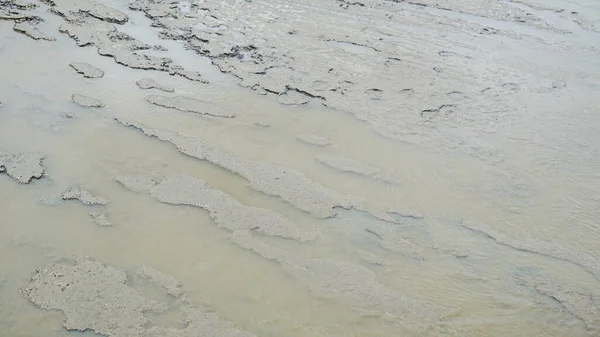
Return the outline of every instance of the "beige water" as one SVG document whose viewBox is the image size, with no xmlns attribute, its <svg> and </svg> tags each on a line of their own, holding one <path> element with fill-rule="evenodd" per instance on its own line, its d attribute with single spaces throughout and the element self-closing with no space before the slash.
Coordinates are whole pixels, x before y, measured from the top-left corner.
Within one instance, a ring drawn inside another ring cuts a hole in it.
<svg viewBox="0 0 600 337">
<path fill-rule="evenodd" d="M 175 41 L 165 42 L 171 57 L 185 67 L 195 67 L 212 83 L 202 84 L 155 71 L 133 70 L 99 55 L 93 47 L 81 48 L 56 29 L 63 19 L 46 13 L 43 6 L 39 11 L 46 21 L 40 27 L 59 40 L 54 43 L 37 42 L 12 30 L 12 22 L 0 20 L 0 151 L 43 153 L 46 177 L 26 185 L 0 174 L 0 329 L 2 336 L 68 336 L 79 334 L 62 328 L 63 313 L 38 309 L 18 293 L 38 267 L 64 259 L 83 255 L 132 274 L 143 263 L 178 278 L 193 305 L 211 312 L 259 336 L 407 336 L 406 324 L 395 315 L 366 307 L 344 294 L 316 290 L 287 273 L 281 265 L 229 242 L 230 232 L 217 227 L 206 211 L 196 207 L 167 205 L 147 195 L 130 192 L 114 180 L 115 173 L 181 172 L 201 179 L 244 204 L 277 211 L 305 231 L 317 233 L 317 240 L 303 243 L 274 238 L 267 241 L 298 256 L 350 261 L 374 271 L 376 281 L 435 308 L 440 320 L 429 335 L 472 336 L 588 336 L 598 332 L 589 327 L 599 322 L 591 316 L 600 306 L 600 272 L 600 185 L 598 143 L 599 108 L 571 115 L 544 117 L 548 126 L 567 125 L 566 136 L 556 133 L 557 144 L 534 144 L 511 139 L 494 139 L 510 157 L 496 164 L 471 156 L 403 143 L 380 136 L 354 116 L 312 103 L 305 106 L 283 106 L 272 96 L 262 96 L 236 85 L 234 77 L 219 73 L 209 62 L 184 49 Z M 380 221 L 360 211 L 340 211 L 341 219 L 320 219 L 297 209 L 280 198 L 249 189 L 244 178 L 209 163 L 181 154 L 174 146 L 119 124 L 113 117 L 122 117 L 201 138 L 240 158 L 279 165 L 301 171 L 313 181 L 343 193 L 365 198 L 364 210 L 376 214 L 388 211 L 422 215 L 423 219 L 403 222 L 402 235 L 421 249 L 424 259 L 416 259 L 381 248 L 375 237 L 361 229 L 362 224 Z M 145 76 L 174 88 L 178 95 L 204 99 L 238 115 L 236 119 L 218 119 L 151 106 L 143 99 L 150 92 L 139 89 L 134 82 Z M 78 182 L 111 201 L 106 209 L 113 227 L 107 228 L 96 226 L 85 205 L 60 200 L 61 193 Z M 314 160 L 319 155 L 335 155 L 359 160 L 381 169 L 394 183 L 334 170 Z M 559 284 L 566 293 L 579 292 L 591 300 L 576 303 L 546 296 L 534 288 L 541 283 Z M 89 62 L 107 73 L 101 80 L 84 79 L 67 65 L 73 61 Z M 123 30 L 140 39 L 155 37 L 141 14 L 131 14 L 133 20 Z M 69 100 L 74 92 L 98 98 L 108 106 L 99 110 L 79 107 Z M 320 148 L 300 142 L 294 136 L 305 132 L 327 137 L 334 145 Z M 168 313 L 156 319 L 166 325 L 178 326 L 182 317 Z M 132 281 L 132 286 L 151 298 L 165 296 Z M 496 239 L 470 229 L 488 229 Z M 569 151 L 556 150 L 563 140 L 568 146 Z M 76 119 L 63 119 L 64 113 L 76 114 Z M 255 125 L 257 121 L 270 124 L 269 128 Z"/>
</svg>

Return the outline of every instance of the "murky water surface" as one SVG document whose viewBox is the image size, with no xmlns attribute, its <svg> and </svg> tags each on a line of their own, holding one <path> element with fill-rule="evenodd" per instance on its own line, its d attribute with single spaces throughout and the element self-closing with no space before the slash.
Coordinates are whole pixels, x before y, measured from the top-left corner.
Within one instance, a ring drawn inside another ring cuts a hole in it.
<svg viewBox="0 0 600 337">
<path fill-rule="evenodd" d="M 569 4 L 569 11 L 557 12 L 522 3 L 505 5 L 532 13 L 558 29 L 573 30 L 569 35 L 521 22 L 500 21 L 482 14 L 418 6 L 414 15 L 429 15 L 470 25 L 484 25 L 508 34 L 500 42 L 513 49 L 537 41 L 541 46 L 533 58 L 555 49 L 523 78 L 532 81 L 504 84 L 498 72 L 499 93 L 467 99 L 459 108 L 473 111 L 489 103 L 508 104 L 509 110 L 498 111 L 490 131 L 471 135 L 473 125 L 488 123 L 452 106 L 420 113 L 438 118 L 444 114 L 464 118 L 449 126 L 429 119 L 419 125 L 435 136 L 427 138 L 418 130 L 405 129 L 405 134 L 421 135 L 416 143 L 390 138 L 370 126 L 387 91 L 365 91 L 366 118 L 321 104 L 317 98 L 301 105 L 289 90 L 284 97 L 238 86 L 238 79 L 186 47 L 182 41 L 162 39 L 150 16 L 130 9 L 125 1 L 98 1 L 126 13 L 130 21 L 116 28 L 142 42 L 168 49 L 141 50 L 138 54 L 169 58 L 188 71 L 198 71 L 208 84 L 156 70 L 135 69 L 98 54 L 95 46 L 80 47 L 58 27 L 69 19 L 50 13 L 46 4 L 22 11 L 42 17 L 37 28 L 57 41 L 35 40 L 13 30 L 13 20 L 0 21 L 0 154 L 36 153 L 43 156 L 44 177 L 23 185 L 6 174 L 0 174 L 0 330 L 3 336 L 46 336 L 103 335 L 128 336 L 123 330 L 101 331 L 92 323 L 70 329 L 72 311 L 107 319 L 117 315 L 108 306 L 93 312 L 72 303 L 91 303 L 109 294 L 91 291 L 82 283 L 65 308 L 45 307 L 23 292 L 33 276 L 57 264 L 72 265 L 82 256 L 127 273 L 127 285 L 147 298 L 166 303 L 167 309 L 159 313 L 144 312 L 148 320 L 136 333 L 152 337 L 153 328 L 173 329 L 168 336 L 236 335 L 218 330 L 184 330 L 194 324 L 181 307 L 213 314 L 251 335 L 267 336 L 600 336 L 600 99 L 588 93 L 600 90 L 599 35 L 592 24 L 564 17 L 574 6 L 600 12 L 594 4 Z M 171 296 L 135 273 L 144 264 L 176 279 L 184 297 Z M 338 52 L 372 58 L 382 51 L 363 43 L 332 40 L 323 42 L 336 65 Z M 199 190 L 189 183 L 168 185 L 181 179 L 203 182 L 226 196 L 215 204 L 196 204 Z M 60 197 L 74 185 L 111 201 L 106 205 L 89 205 Z M 149 94 L 203 100 L 203 110 L 194 112 L 193 100 L 173 109 L 148 103 Z M 86 78 L 69 67 L 70 62 L 86 62 L 105 72 L 102 78 Z M 502 156 L 486 157 L 460 150 L 464 144 L 478 146 L 482 140 Z M 440 69 L 430 86 L 456 80 L 476 69 L 448 73 Z M 194 20 L 200 4 L 195 1 L 174 3 L 174 9 Z M 75 93 L 100 100 L 105 107 L 88 109 L 70 100 Z M 174 92 L 138 88 L 135 81 L 148 77 Z M 456 135 L 456 149 L 434 145 L 439 129 L 445 137 Z M 568 81 L 544 72 L 560 59 L 559 71 L 574 70 Z M 408 69 L 438 66 L 402 53 L 397 58 L 408 58 Z M 276 3 L 302 19 L 306 8 L 293 2 Z M 394 11 L 385 5 L 367 0 L 370 16 Z M 140 177 L 139 190 L 119 181 L 123 174 Z M 495 57 L 498 64 L 519 63 L 499 48 Z M 112 226 L 101 226 L 89 213 L 102 212 Z M 302 235 L 272 234 L 285 224 Z M 37 292 L 53 303 L 63 299 L 60 291 L 52 294 Z M 568 56 L 560 47 L 566 42 L 581 47 Z M 558 79 L 534 88 L 534 76 Z M 234 113 L 236 118 L 213 117 L 207 110 Z M 262 219 L 248 216 L 249 206 L 261 209 Z M 398 77 L 398 96 L 411 84 Z M 342 1 L 329 8 L 335 13 L 346 10 Z M 228 203 L 226 214 L 220 213 L 223 200 Z M 398 110 L 397 119 L 403 119 L 408 112 Z M 518 89 L 519 96 L 502 96 Z"/>
</svg>

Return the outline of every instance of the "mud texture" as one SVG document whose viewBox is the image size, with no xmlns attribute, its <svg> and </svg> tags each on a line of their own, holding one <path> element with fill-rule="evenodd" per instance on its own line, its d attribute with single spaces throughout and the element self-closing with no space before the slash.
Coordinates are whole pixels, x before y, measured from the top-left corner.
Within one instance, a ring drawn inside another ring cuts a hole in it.
<svg viewBox="0 0 600 337">
<path fill-rule="evenodd" d="M 25 35 L 35 40 L 55 41 L 55 38 L 47 35 L 40 31 L 36 25 L 44 20 L 38 16 L 28 13 L 27 11 L 34 9 L 39 5 L 36 3 L 19 0 L 4 0 L 0 2 L 0 20 L 5 20 L 14 21 L 13 29 L 14 31 Z"/>
<path fill-rule="evenodd" d="M 47 310 L 60 310 L 66 317 L 64 324 L 65 329 L 76 332 L 92 331 L 105 336 L 124 337 L 140 336 L 145 337 L 184 337 L 207 336 L 238 337 L 252 337 L 253 335 L 240 329 L 213 313 L 204 313 L 188 305 L 182 306 L 179 310 L 185 315 L 184 319 L 179 325 L 185 328 L 164 327 L 151 321 L 155 316 L 149 313 L 160 313 L 174 310 L 163 303 L 148 299 L 129 286 L 127 274 L 123 271 L 86 258 L 77 258 L 74 264 L 59 263 L 38 269 L 28 285 L 20 289 L 21 293 L 37 307 Z M 173 282 L 179 284 L 176 280 L 148 267 L 142 267 L 140 276 L 147 277 L 167 291 L 176 291 L 164 286 L 174 286 Z"/>
<path fill-rule="evenodd" d="M 182 296 L 183 292 L 181 288 L 182 284 L 173 277 L 151 267 L 144 265 L 138 270 L 136 275 L 142 278 L 147 279 L 151 281 L 165 290 L 167 294 L 176 297 Z"/>
<path fill-rule="evenodd" d="M 211 163 L 239 175 L 248 181 L 251 188 L 266 194 L 279 197 L 299 209 L 325 219 L 336 214 L 334 208 L 338 207 L 347 209 L 355 207 L 359 208 L 363 201 L 356 197 L 345 195 L 314 182 L 299 171 L 270 164 L 254 162 L 235 157 L 206 143 L 200 138 L 187 136 L 169 131 L 150 128 L 139 122 L 129 121 L 123 118 L 115 118 L 123 125 L 137 128 L 145 134 L 173 144 L 182 153 Z"/>
<path fill-rule="evenodd" d="M 77 200 L 85 205 L 106 205 L 110 202 L 108 199 L 95 195 L 91 192 L 85 188 L 80 186 L 75 186 L 70 188 L 62 194 L 62 200 Z"/>
<path fill-rule="evenodd" d="M 295 136 L 297 137 L 295 138 L 304 143 L 317 146 L 327 146 L 331 144 L 331 141 L 325 137 L 312 134 L 305 133 Z"/>
<path fill-rule="evenodd" d="M 123 32 L 119 32 L 115 24 L 125 24 L 128 20 L 127 15 L 116 9 L 94 1 L 58 0 L 46 0 L 52 12 L 64 18 L 66 22 L 60 26 L 59 31 L 73 38 L 79 46 L 96 46 L 99 54 L 103 56 L 112 57 L 117 63 L 131 68 L 139 69 L 165 71 L 173 75 L 178 75 L 196 81 L 207 83 L 198 72 L 187 71 L 182 67 L 173 63 L 171 59 L 149 55 L 143 52 L 155 49 L 150 45 L 142 42 Z"/>
<path fill-rule="evenodd" d="M 96 224 L 101 227 L 113 227 L 112 223 L 108 220 L 108 215 L 104 212 L 92 212 L 88 214 L 93 218 L 93 219 Z"/>
<path fill-rule="evenodd" d="M 72 101 L 79 105 L 83 107 L 92 108 L 92 107 L 96 108 L 100 108 L 106 106 L 101 101 L 95 98 L 82 95 L 78 94 L 73 94 L 71 97 Z"/>
<path fill-rule="evenodd" d="M 146 298 L 128 286 L 126 273 L 122 271 L 85 258 L 78 258 L 73 265 L 59 263 L 38 269 L 28 285 L 21 289 L 21 293 L 34 304 L 41 309 L 62 311 L 66 318 L 63 326 L 70 331 L 82 331 L 90 330 L 98 334 L 109 336 L 141 336 L 149 319 L 143 314 L 148 311 L 160 312 L 166 309 L 166 305 Z"/>
<path fill-rule="evenodd" d="M 213 188 L 203 181 L 199 179 L 180 174 L 173 174 L 162 177 L 117 175 L 116 180 L 130 190 L 148 193 L 161 202 L 177 205 L 188 205 L 206 209 L 217 225 L 233 232 L 240 230 L 251 230 L 261 234 L 303 241 L 312 240 L 314 236 L 303 232 L 290 221 L 278 213 L 265 209 L 243 205 L 229 195 Z"/>
<path fill-rule="evenodd" d="M 142 89 L 155 89 L 166 92 L 174 92 L 173 88 L 161 85 L 152 79 L 148 78 L 144 78 L 139 80 L 135 83 Z"/>
<path fill-rule="evenodd" d="M 241 85 L 262 94 L 273 93 L 282 104 L 302 105 L 314 100 L 335 109 L 351 113 L 358 119 L 369 123 L 375 131 L 386 137 L 439 150 L 465 153 L 494 162 L 503 160 L 503 149 L 487 135 L 497 133 L 499 138 L 512 136 L 513 132 L 500 127 L 509 124 L 522 131 L 527 138 L 527 126 L 518 114 L 510 113 L 522 108 L 522 102 L 542 103 L 547 100 L 540 88 L 544 82 L 552 83 L 559 76 L 569 76 L 569 69 L 558 70 L 551 64 L 538 64 L 531 55 L 545 55 L 547 44 L 562 53 L 576 52 L 590 57 L 596 48 L 590 39 L 580 44 L 566 39 L 572 32 L 555 26 L 552 18 L 546 19 L 548 5 L 536 4 L 536 0 L 514 1 L 375 1 L 286 1 L 285 6 L 263 1 L 207 2 L 191 7 L 170 6 L 150 0 L 134 0 L 129 8 L 144 12 L 161 31 L 161 37 L 184 41 L 189 48 L 210 59 L 222 71 L 238 77 Z M 550 13 L 557 13 L 568 21 L 578 22 L 585 30 L 598 29 L 598 23 L 582 17 L 594 15 L 571 12 L 560 7 L 552 7 Z M 570 101 L 562 100 L 555 109 L 570 109 Z M 507 47 L 502 40 L 509 37 L 519 42 Z M 532 9 L 542 7 L 542 13 Z"/>
<path fill-rule="evenodd" d="M 145 97 L 145 100 L 150 103 L 161 107 L 170 108 L 186 112 L 190 112 L 204 115 L 208 115 L 218 117 L 222 117 L 231 118 L 236 117 L 234 113 L 225 111 L 217 106 L 208 102 L 181 96 L 171 96 L 150 95 Z"/>
<path fill-rule="evenodd" d="M 101 78 L 104 76 L 104 72 L 101 70 L 87 63 L 83 62 L 73 62 L 69 64 L 77 73 L 81 74 L 86 78 Z"/>
<path fill-rule="evenodd" d="M 19 182 L 25 184 L 29 183 L 34 179 L 39 179 L 43 177 L 45 172 L 44 168 L 42 164 L 44 157 L 38 154 L 24 153 L 19 153 L 13 154 L 0 152 L 0 173 L 5 173 Z"/>
</svg>

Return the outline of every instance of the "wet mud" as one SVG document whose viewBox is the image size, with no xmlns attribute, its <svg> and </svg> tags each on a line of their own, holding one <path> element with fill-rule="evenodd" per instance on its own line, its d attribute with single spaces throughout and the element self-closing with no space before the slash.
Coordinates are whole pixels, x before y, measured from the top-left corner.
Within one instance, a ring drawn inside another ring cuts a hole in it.
<svg viewBox="0 0 600 337">
<path fill-rule="evenodd" d="M 600 332 L 599 164 L 600 7 L 587 1 L 313 0 L 304 1 L 0 0 L 0 293 L 0 331 L 7 336 L 95 334 L 105 336 L 187 337 L 198 336 L 328 336 L 598 336 Z"/>
</svg>

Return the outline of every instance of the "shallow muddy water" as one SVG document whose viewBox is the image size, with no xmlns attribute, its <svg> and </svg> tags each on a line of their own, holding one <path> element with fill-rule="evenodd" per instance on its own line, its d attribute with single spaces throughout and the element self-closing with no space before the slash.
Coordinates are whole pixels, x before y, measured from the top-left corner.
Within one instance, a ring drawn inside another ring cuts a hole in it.
<svg viewBox="0 0 600 337">
<path fill-rule="evenodd" d="M 0 220 L 0 331 L 6 336 L 600 336 L 600 100 L 600 25 L 590 13 L 600 14 L 599 6 L 583 2 L 490 1 L 488 6 L 469 2 L 311 1 L 107 1 L 87 2 L 64 0 L 33 2 L 0 0 Z"/>
</svg>

